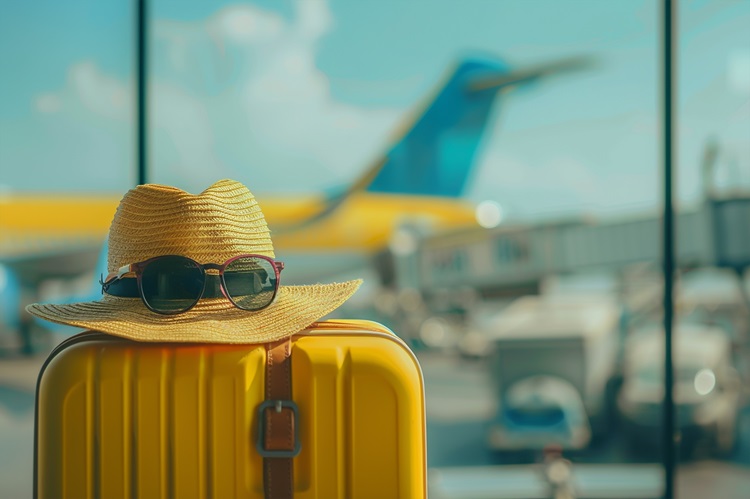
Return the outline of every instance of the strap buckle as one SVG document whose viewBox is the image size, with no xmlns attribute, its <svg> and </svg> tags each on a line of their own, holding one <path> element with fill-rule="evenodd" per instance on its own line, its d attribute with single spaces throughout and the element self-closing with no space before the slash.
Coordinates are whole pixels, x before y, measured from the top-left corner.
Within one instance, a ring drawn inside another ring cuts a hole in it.
<svg viewBox="0 0 750 499">
<path fill-rule="evenodd" d="M 299 412 L 298 407 L 294 401 L 290 400 L 266 400 L 259 405 L 257 410 L 258 422 L 258 438 L 256 442 L 256 448 L 259 454 L 265 458 L 292 458 L 297 456 L 301 449 L 301 443 L 299 439 L 298 420 Z M 265 415 L 265 410 L 271 408 L 277 413 L 281 413 L 285 409 L 292 410 L 293 442 L 293 448 L 289 450 L 283 449 L 276 450 L 272 449 L 266 449 L 264 444 L 265 440 L 267 423 Z"/>
</svg>

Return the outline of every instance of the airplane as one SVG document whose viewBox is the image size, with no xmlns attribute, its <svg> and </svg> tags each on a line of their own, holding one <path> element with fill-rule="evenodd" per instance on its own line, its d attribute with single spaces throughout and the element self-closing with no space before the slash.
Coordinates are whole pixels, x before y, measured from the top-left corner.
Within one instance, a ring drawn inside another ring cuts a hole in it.
<svg viewBox="0 0 750 499">
<path fill-rule="evenodd" d="M 516 88 L 528 86 L 546 77 L 587 67 L 591 62 L 589 58 L 576 57 L 516 70 L 500 59 L 486 56 L 473 56 L 456 64 L 433 93 L 404 122 L 394 135 L 390 146 L 347 188 L 332 193 L 259 198 L 259 202 L 270 228 L 278 258 L 288 261 L 284 276 L 285 283 L 299 283 L 325 279 L 339 271 L 361 267 L 386 248 L 399 227 L 411 222 L 434 232 L 477 225 L 475 207 L 462 196 L 478 157 L 481 143 L 501 96 Z M 0 263 L 18 279 L 6 279 L 6 283 L 19 282 L 22 294 L 34 300 L 38 285 L 46 278 L 68 279 L 90 270 L 107 232 L 119 199 L 113 196 L 52 195 L 11 193 L 0 196 Z"/>
</svg>

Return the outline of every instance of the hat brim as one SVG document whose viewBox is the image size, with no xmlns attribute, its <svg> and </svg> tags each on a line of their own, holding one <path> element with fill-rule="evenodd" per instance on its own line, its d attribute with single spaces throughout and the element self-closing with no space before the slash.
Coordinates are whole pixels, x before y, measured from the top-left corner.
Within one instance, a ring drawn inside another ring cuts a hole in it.
<svg viewBox="0 0 750 499">
<path fill-rule="evenodd" d="M 61 305 L 45 304 L 33 304 L 26 307 L 27 312 L 40 318 L 54 322 L 102 332 L 138 341 L 153 342 L 244 343 L 263 343 L 278 340 L 295 334 L 342 305 L 360 287 L 361 279 L 342 283 L 295 286 L 280 286 L 276 301 L 267 308 L 254 312 L 240 310 L 225 298 L 200 300 L 190 311 L 175 315 L 161 315 L 147 309 L 140 298 L 123 298 L 106 295 L 99 301 Z"/>
</svg>

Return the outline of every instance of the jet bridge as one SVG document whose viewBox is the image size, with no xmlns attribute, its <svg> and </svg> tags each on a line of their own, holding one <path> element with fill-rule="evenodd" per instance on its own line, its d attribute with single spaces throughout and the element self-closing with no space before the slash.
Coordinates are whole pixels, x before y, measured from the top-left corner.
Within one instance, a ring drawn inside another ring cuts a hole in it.
<svg viewBox="0 0 750 499">
<path fill-rule="evenodd" d="M 396 273 L 405 277 L 399 285 L 420 289 L 428 294 L 434 290 L 470 287 L 489 294 L 537 287 L 542 279 L 551 275 L 598 270 L 618 271 L 639 263 L 661 262 L 661 216 L 656 214 L 607 221 L 584 218 L 528 225 L 502 226 L 492 229 L 477 229 L 418 238 L 417 250 L 411 254 L 398 256 L 396 265 L 404 271 Z M 730 267 L 742 272 L 750 263 L 750 195 L 707 200 L 697 209 L 680 213 L 676 219 L 676 241 L 677 263 L 681 268 L 709 266 Z"/>
</svg>

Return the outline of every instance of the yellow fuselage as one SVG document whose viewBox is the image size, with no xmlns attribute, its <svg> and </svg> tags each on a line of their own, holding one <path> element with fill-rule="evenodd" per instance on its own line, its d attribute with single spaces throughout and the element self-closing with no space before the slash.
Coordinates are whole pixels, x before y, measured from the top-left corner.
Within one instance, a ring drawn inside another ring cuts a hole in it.
<svg viewBox="0 0 750 499">
<path fill-rule="evenodd" d="M 327 208 L 324 196 L 304 196 L 272 197 L 258 200 L 272 233 L 276 251 L 329 251 L 374 252 L 386 246 L 397 228 L 404 223 L 413 222 L 438 230 L 468 226 L 476 224 L 472 207 L 461 200 L 420 196 L 378 194 L 357 192 L 350 195 L 332 212 L 316 218 Z M 100 242 L 104 239 L 119 201 L 119 197 L 93 196 L 23 195 L 0 198 L 0 256 L 19 255 L 63 247 Z"/>
</svg>

